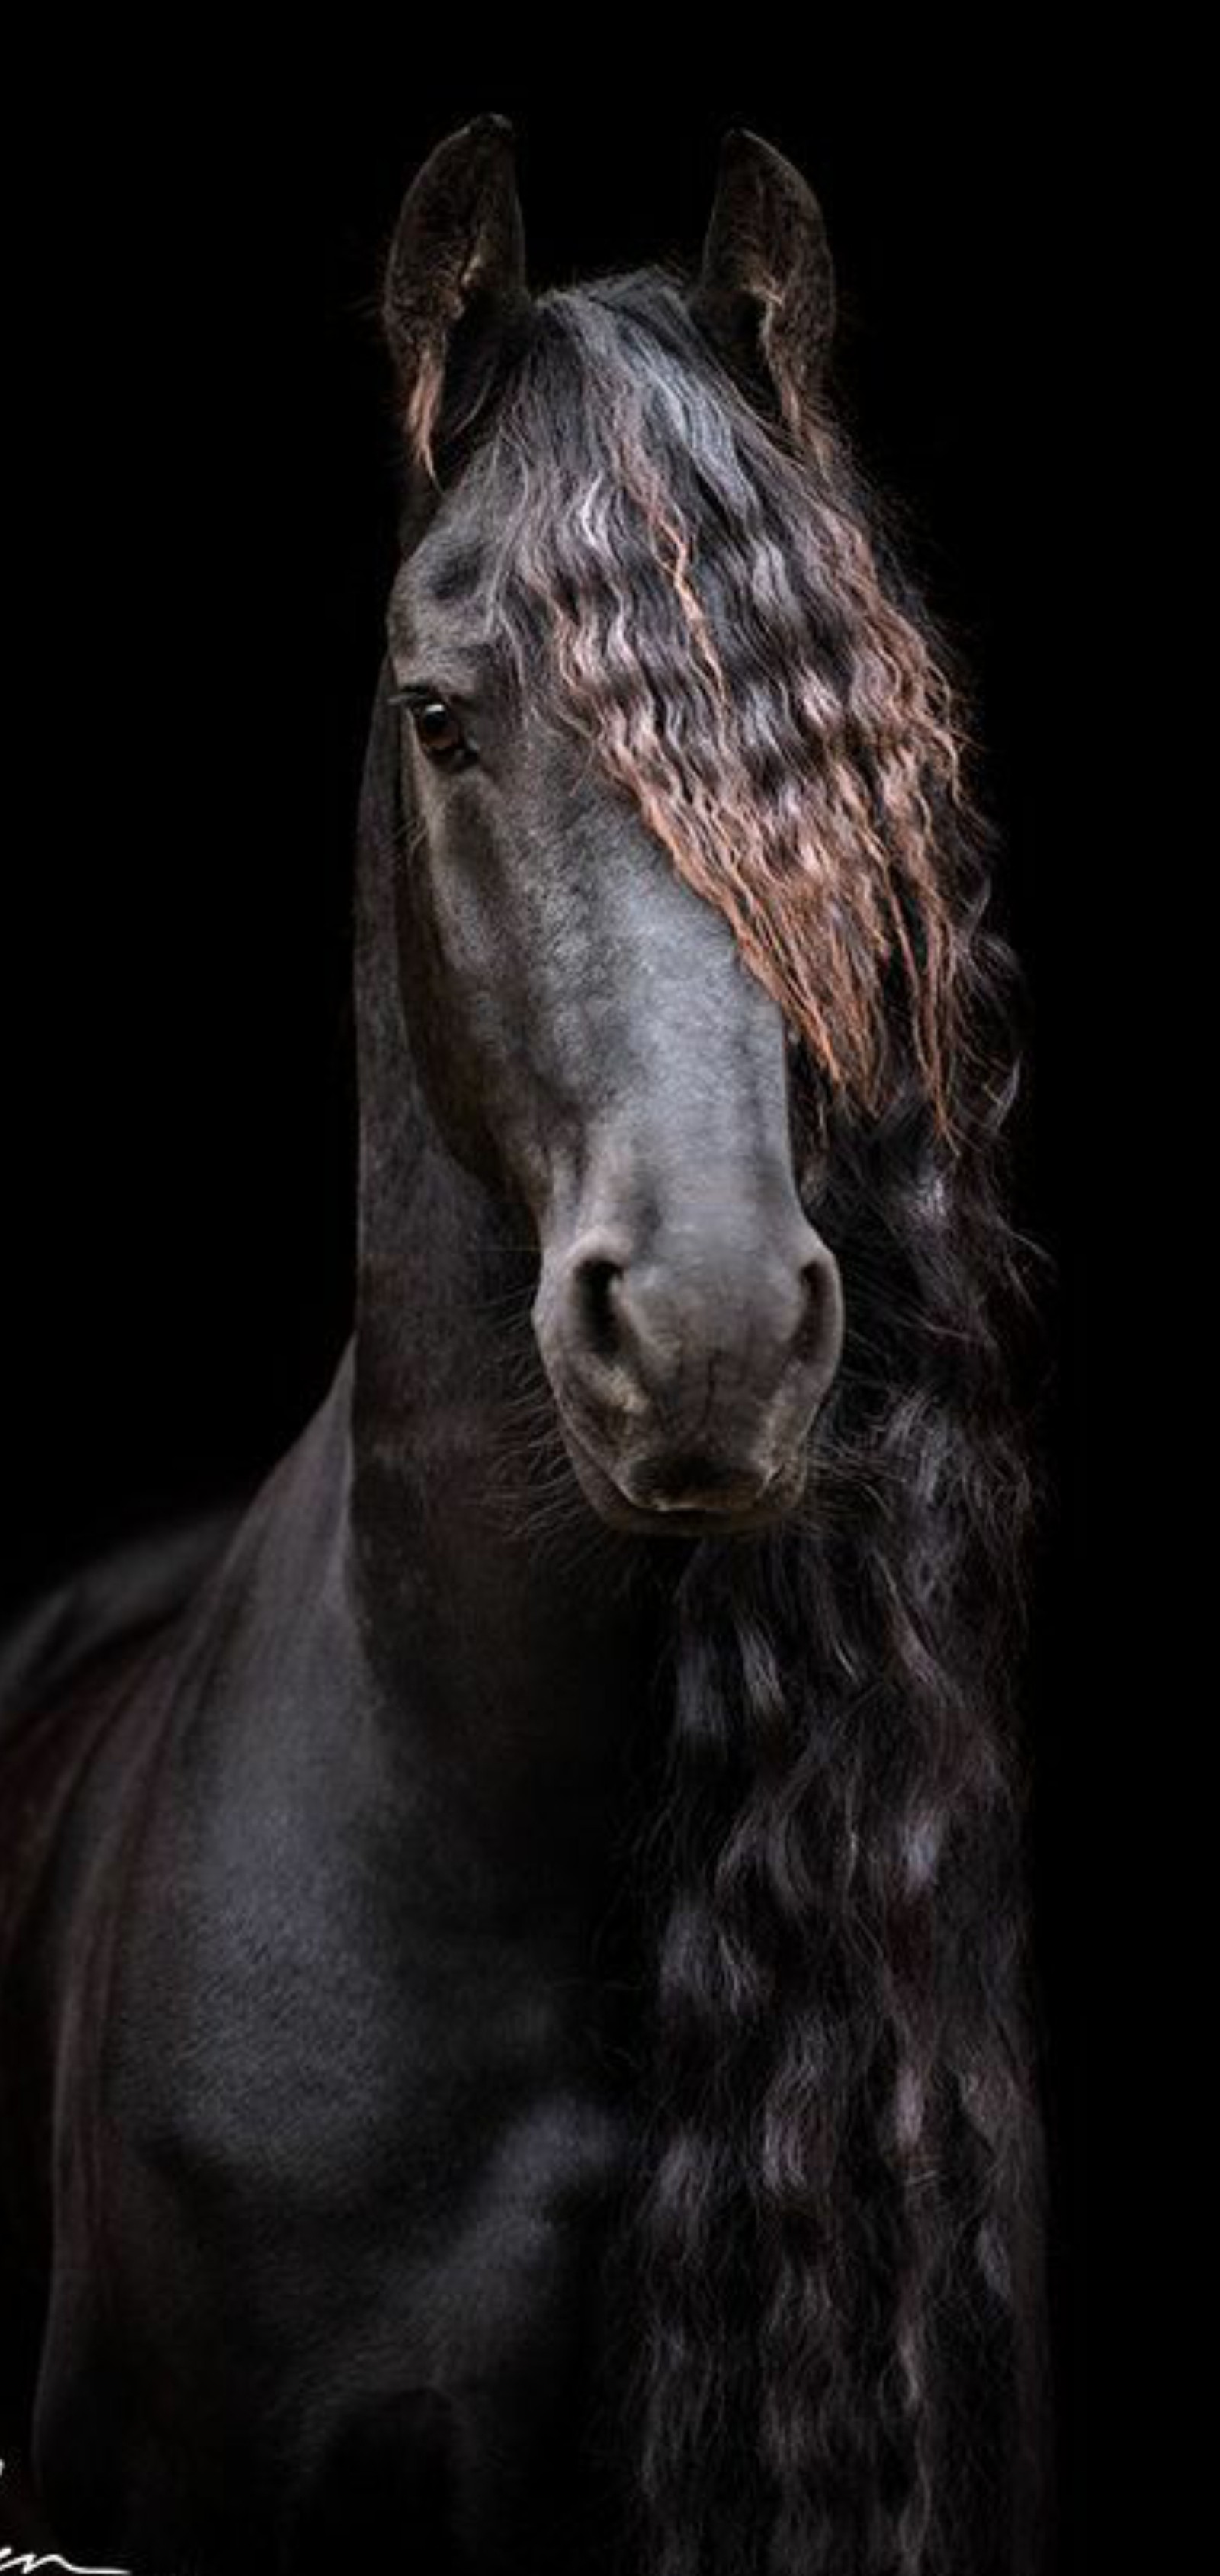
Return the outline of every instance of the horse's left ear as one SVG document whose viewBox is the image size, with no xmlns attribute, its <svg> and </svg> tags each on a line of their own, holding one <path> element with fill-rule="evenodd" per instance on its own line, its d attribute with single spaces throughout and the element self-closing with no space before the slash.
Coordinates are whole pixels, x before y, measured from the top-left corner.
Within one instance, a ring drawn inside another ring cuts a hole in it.
<svg viewBox="0 0 1220 2576">
<path fill-rule="evenodd" d="M 396 372 L 409 465 L 439 489 L 438 464 L 487 408 L 511 355 L 527 334 L 534 310 L 526 279 L 523 221 L 515 181 L 515 135 L 508 119 L 486 113 L 439 142 L 421 167 L 404 198 L 386 263 L 382 291 L 382 320 Z"/>
<path fill-rule="evenodd" d="M 699 277 L 689 296 L 689 310 L 722 359 L 748 390 L 776 404 L 789 426 L 799 433 L 803 417 L 817 402 L 835 322 L 834 274 L 820 205 L 806 181 L 780 152 L 747 128 L 733 128 L 723 137 L 715 199 L 704 245 Z"/>
</svg>

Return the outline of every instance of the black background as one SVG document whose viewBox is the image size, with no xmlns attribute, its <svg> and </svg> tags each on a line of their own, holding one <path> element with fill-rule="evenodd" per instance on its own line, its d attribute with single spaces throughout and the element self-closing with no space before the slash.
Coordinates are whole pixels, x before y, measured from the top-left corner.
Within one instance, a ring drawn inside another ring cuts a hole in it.
<svg viewBox="0 0 1220 2576">
<path fill-rule="evenodd" d="M 514 119 L 534 285 L 700 246 L 723 126 L 744 121 L 791 155 L 821 195 L 841 282 L 838 393 L 866 467 L 905 506 L 913 570 L 976 677 L 989 802 L 1003 829 L 1003 905 L 1028 978 L 1032 1024 L 1018 1218 L 1055 1259 L 1048 1425 L 1052 1499 L 1039 1562 L 1030 1711 L 1040 1945 L 1051 2038 L 1059 2404 L 1070 2565 L 1083 2566 L 1083 2125 L 1091 1634 L 1100 1594 L 1093 1422 L 1101 1376 L 1094 1149 L 1106 939 L 1122 898 L 1095 794 L 1095 562 L 1106 541 L 1104 392 L 1091 339 L 1094 177 L 1077 93 L 1044 43 L 917 44 L 903 60 L 863 33 L 851 58 L 829 63 L 812 23 L 738 22 L 729 69 L 701 35 L 668 71 L 638 30 L 602 59 L 605 30 L 491 61 L 463 24 L 344 46 L 334 28 L 274 66 L 181 37 L 171 58 L 118 43 L 31 77 L 21 102 L 38 169 L 15 239 L 18 465 L 8 488 L 9 635 L 26 639 L 10 693 L 15 826 L 5 869 L 5 1591 L 12 1596 L 113 1528 L 255 1472 L 289 1440 L 322 1392 L 347 1329 L 353 1213 L 349 896 L 354 805 L 394 545 L 388 384 L 370 310 L 400 191 L 433 141 L 486 107 Z"/>
</svg>

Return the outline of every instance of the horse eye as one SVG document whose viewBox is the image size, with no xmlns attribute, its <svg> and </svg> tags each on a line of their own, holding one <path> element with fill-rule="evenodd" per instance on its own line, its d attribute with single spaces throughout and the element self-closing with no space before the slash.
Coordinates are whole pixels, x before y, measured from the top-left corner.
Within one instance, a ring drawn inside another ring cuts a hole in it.
<svg viewBox="0 0 1220 2576">
<path fill-rule="evenodd" d="M 470 754 L 459 723 L 449 707 L 441 699 L 431 699 L 412 708 L 411 715 L 417 738 L 421 746 L 430 757 L 447 765 Z"/>
</svg>

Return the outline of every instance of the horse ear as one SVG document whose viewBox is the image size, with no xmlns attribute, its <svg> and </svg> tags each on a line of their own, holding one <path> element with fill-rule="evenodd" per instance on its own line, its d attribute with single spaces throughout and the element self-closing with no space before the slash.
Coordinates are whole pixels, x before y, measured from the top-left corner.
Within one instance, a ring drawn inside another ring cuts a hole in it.
<svg viewBox="0 0 1220 2576">
<path fill-rule="evenodd" d="M 523 344 L 534 309 L 526 282 L 524 232 L 515 179 L 515 135 L 509 119 L 486 113 L 438 143 L 418 172 L 404 199 L 386 261 L 382 293 L 382 322 L 394 364 L 410 465 L 439 489 L 438 459 L 483 415 L 514 352 Z"/>
<path fill-rule="evenodd" d="M 714 204 L 703 249 L 700 275 L 689 296 L 689 309 L 718 354 L 748 392 L 778 406 L 782 417 L 798 433 L 810 408 L 816 406 L 835 322 L 834 274 L 821 209 L 807 182 L 778 150 L 747 128 L 732 128 L 723 136 Z"/>
</svg>

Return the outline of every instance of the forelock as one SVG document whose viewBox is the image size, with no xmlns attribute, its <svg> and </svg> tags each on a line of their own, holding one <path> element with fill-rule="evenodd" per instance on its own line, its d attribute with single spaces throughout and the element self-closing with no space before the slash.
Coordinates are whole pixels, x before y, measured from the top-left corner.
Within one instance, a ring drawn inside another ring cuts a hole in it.
<svg viewBox="0 0 1220 2576">
<path fill-rule="evenodd" d="M 538 297 L 533 334 L 463 482 L 462 533 L 430 578 L 461 582 L 474 520 L 490 542 L 479 571 L 488 640 L 521 692 L 545 687 L 697 891 L 728 918 L 747 964 L 772 993 L 830 1089 L 875 1112 L 906 1077 L 912 1054 L 947 1137 L 955 1027 L 952 815 L 962 805 L 959 732 L 930 631 L 879 547 L 857 478 L 830 418 L 809 414 L 796 429 L 749 401 L 702 338 L 678 279 L 657 268 L 595 279 Z"/>
</svg>

